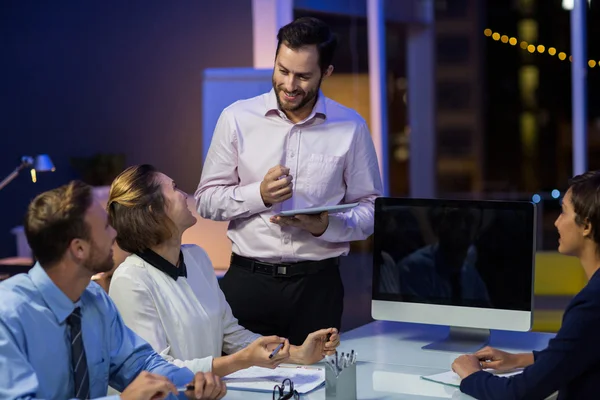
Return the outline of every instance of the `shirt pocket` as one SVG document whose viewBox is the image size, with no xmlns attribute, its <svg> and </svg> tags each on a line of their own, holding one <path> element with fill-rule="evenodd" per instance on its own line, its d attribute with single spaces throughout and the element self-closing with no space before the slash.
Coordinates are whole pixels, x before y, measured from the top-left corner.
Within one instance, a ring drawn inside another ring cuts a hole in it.
<svg viewBox="0 0 600 400">
<path fill-rule="evenodd" d="M 340 187 L 343 179 L 343 157 L 324 154 L 310 154 L 308 168 L 308 177 L 307 190 L 309 195 L 314 196 L 320 199 L 328 197 L 328 193 L 334 192 L 336 188 Z"/>
<path fill-rule="evenodd" d="M 109 373 L 109 363 L 107 357 L 102 356 L 88 361 L 89 374 L 90 382 L 90 394 L 99 393 L 105 393 L 108 387 Z"/>
</svg>

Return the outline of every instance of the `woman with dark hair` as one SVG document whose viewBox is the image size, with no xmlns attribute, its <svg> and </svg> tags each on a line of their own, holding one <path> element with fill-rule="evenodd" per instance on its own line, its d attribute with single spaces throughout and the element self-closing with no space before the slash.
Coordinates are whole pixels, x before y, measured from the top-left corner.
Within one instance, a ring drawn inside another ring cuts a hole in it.
<svg viewBox="0 0 600 400">
<path fill-rule="evenodd" d="M 283 362 L 311 364 L 334 352 L 339 343 L 339 336 L 336 329 L 330 328 L 311 333 L 301 346 L 291 346 L 287 339 L 274 336 L 262 337 L 240 326 L 218 285 L 212 264 L 204 250 L 197 245 L 181 245 L 182 233 L 197 222 L 187 206 L 187 195 L 178 189 L 174 181 L 148 164 L 128 168 L 118 176 L 112 184 L 107 207 L 110 222 L 117 232 L 116 240 L 119 247 L 131 254 L 117 269 L 113 275 L 109 291 L 127 326 L 150 343 L 155 350 L 174 364 L 187 367 L 193 371 L 210 371 L 221 377 L 252 365 L 273 368 Z M 273 350 L 279 346 L 278 354 L 270 358 Z"/>
<path fill-rule="evenodd" d="M 547 348 L 539 352 L 512 354 L 488 347 L 470 355 L 462 355 L 453 362 L 452 368 L 461 378 L 460 391 L 478 399 L 543 399 L 555 392 L 559 392 L 558 399 L 598 399 L 600 375 L 600 343 L 598 339 L 600 332 L 600 275 L 597 271 L 600 267 L 600 171 L 593 171 L 574 177 L 562 201 L 562 211 L 555 223 L 560 237 L 558 251 L 562 254 L 578 257 L 589 280 L 587 284 L 573 299 L 565 311 L 561 327 L 555 338 L 550 341 Z M 482 370 L 489 369 L 504 371 L 524 368 L 521 374 L 508 377 L 499 377 Z"/>
</svg>

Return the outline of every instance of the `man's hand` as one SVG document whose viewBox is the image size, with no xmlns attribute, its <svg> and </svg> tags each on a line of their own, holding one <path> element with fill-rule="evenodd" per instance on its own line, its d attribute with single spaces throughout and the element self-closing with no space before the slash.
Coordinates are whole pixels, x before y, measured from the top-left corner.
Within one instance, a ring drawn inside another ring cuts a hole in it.
<svg viewBox="0 0 600 400">
<path fill-rule="evenodd" d="M 291 226 L 303 229 L 318 237 L 322 235 L 327 230 L 329 223 L 328 212 L 326 211 L 319 214 L 307 215 L 303 214 L 299 214 L 292 217 L 274 216 L 270 218 L 270 222 L 274 223 L 281 226 Z"/>
<path fill-rule="evenodd" d="M 330 355 L 335 354 L 336 349 L 340 343 L 340 338 L 337 329 L 333 328 L 328 328 L 313 332 L 309 334 L 302 345 L 297 347 L 292 347 L 291 353 L 290 362 L 300 364 L 310 365 L 322 360 L 325 355 Z"/>
<path fill-rule="evenodd" d="M 523 368 L 533 363 L 533 356 L 531 353 L 525 354 L 513 354 L 495 349 L 491 347 L 486 347 L 474 353 L 475 358 L 476 356 L 481 363 L 483 369 L 492 369 L 500 371 L 507 371 L 519 368 Z"/>
<path fill-rule="evenodd" d="M 292 197 L 292 176 L 289 175 L 289 168 L 279 165 L 277 165 L 268 171 L 260 185 L 260 191 L 261 197 L 265 206 L 270 206 L 274 204 L 282 202 Z"/>
<path fill-rule="evenodd" d="M 146 371 L 142 371 L 130 385 L 122 392 L 120 396 L 122 400 L 161 400 L 166 398 L 171 393 L 177 396 L 178 392 L 177 389 L 170 380 L 163 376 L 150 373 Z"/>
<path fill-rule="evenodd" d="M 286 362 L 290 356 L 290 345 L 288 340 L 275 336 L 269 336 L 267 337 L 261 337 L 257 339 L 247 347 L 236 354 L 237 355 L 245 369 L 251 366 L 256 366 L 274 369 L 280 364 Z M 270 359 L 269 357 L 274 349 L 283 342 L 283 346 L 274 357 Z"/>
<path fill-rule="evenodd" d="M 190 399 L 205 400 L 218 400 L 223 398 L 227 391 L 225 383 L 217 376 L 212 373 L 206 372 L 197 372 L 191 385 L 194 385 L 194 390 L 189 390 L 185 392 L 186 396 Z"/>
<path fill-rule="evenodd" d="M 463 379 L 476 372 L 480 371 L 482 368 L 478 358 L 473 355 L 462 355 L 455 360 L 452 365 L 452 370 L 457 374 Z"/>
</svg>

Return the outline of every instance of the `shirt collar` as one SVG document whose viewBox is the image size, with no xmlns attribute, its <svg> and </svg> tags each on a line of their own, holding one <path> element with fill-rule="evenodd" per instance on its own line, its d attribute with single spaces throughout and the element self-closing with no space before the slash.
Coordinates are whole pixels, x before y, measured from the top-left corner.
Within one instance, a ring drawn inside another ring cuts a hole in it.
<svg viewBox="0 0 600 400">
<path fill-rule="evenodd" d="M 74 310 L 76 306 L 81 307 L 81 302 L 73 303 L 67 296 L 49 277 L 38 261 L 29 272 L 30 279 L 33 283 L 50 309 L 54 314 L 61 325 Z"/>
<path fill-rule="evenodd" d="M 187 272 L 184 260 L 183 254 L 180 250 L 179 259 L 179 266 L 175 266 L 158 254 L 150 249 L 147 249 L 142 252 L 135 253 L 146 262 L 152 265 L 152 266 L 166 274 L 176 281 L 180 276 L 187 277 Z"/>
<path fill-rule="evenodd" d="M 306 120 L 311 120 L 314 116 L 319 116 L 324 119 L 326 119 L 326 110 L 325 97 L 320 89 L 319 89 L 317 100 L 315 105 L 310 115 Z M 280 113 L 279 105 L 277 99 L 276 94 L 274 89 L 271 89 L 267 96 L 265 112 L 265 116 L 272 112 Z"/>
</svg>

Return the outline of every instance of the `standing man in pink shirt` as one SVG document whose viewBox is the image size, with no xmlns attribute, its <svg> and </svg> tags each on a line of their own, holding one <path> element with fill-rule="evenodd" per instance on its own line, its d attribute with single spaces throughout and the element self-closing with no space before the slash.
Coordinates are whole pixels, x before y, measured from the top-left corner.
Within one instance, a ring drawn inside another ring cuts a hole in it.
<svg viewBox="0 0 600 400">
<path fill-rule="evenodd" d="M 315 18 L 300 18 L 280 29 L 272 81 L 273 89 L 268 93 L 232 104 L 223 111 L 216 126 L 195 197 L 199 214 L 206 219 L 229 221 L 228 236 L 232 242 L 231 266 L 221 282 L 221 287 L 234 314 L 242 326 L 257 333 L 285 337 L 293 344 L 300 345 L 309 333 L 321 328 L 334 327 L 340 330 L 344 291 L 339 270 L 339 257 L 348 254 L 350 241 L 366 239 L 373 231 L 375 198 L 381 195 L 382 185 L 374 146 L 366 123 L 358 113 L 326 98 L 320 90 L 321 82 L 333 73 L 331 64 L 337 41 L 327 25 Z M 359 202 L 357 207 L 343 212 L 289 217 L 276 216 L 281 211 L 343 204 Z"/>
</svg>

